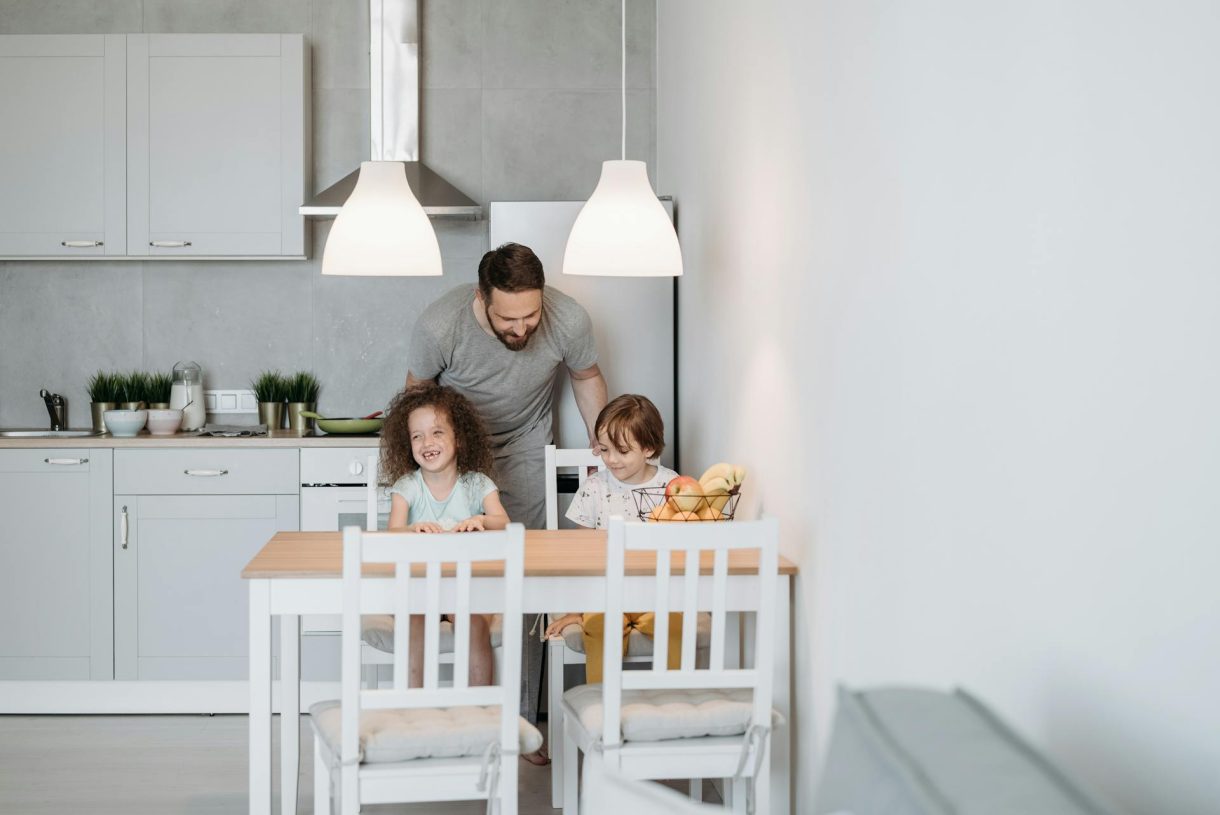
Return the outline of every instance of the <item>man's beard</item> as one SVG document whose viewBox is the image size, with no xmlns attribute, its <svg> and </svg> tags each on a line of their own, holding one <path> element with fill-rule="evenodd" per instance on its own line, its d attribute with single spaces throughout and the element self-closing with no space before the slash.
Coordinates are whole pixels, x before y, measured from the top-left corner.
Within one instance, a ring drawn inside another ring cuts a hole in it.
<svg viewBox="0 0 1220 815">
<path fill-rule="evenodd" d="M 491 320 L 489 309 L 485 308 L 485 312 L 489 325 L 492 329 L 494 336 L 509 350 L 515 352 L 524 350 L 537 329 L 537 326 L 528 330 L 524 336 L 519 338 L 514 336 L 509 332 L 502 332 L 497 330 Z"/>
</svg>

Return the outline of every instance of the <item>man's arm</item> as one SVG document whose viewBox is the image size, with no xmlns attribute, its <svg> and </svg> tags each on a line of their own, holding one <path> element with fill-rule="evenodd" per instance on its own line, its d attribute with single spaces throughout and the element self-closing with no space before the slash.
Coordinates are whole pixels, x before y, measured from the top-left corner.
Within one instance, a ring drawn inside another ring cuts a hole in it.
<svg viewBox="0 0 1220 815">
<path fill-rule="evenodd" d="M 594 429 L 596 418 L 608 401 L 608 390 L 606 382 L 598 366 L 595 363 L 592 367 L 581 370 L 568 369 L 576 403 L 588 430 L 590 449 L 596 449 L 597 441 Z"/>
</svg>

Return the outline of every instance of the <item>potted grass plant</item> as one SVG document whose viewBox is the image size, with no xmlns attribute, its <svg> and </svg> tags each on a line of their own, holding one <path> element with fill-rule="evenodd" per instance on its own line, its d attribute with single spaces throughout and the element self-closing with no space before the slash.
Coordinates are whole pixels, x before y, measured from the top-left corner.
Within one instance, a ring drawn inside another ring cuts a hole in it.
<svg viewBox="0 0 1220 815">
<path fill-rule="evenodd" d="M 164 372 L 154 372 L 146 375 L 147 379 L 146 400 L 150 409 L 168 409 L 172 386 L 172 376 Z"/>
<path fill-rule="evenodd" d="M 316 411 L 317 400 L 320 389 L 320 383 L 312 372 L 300 371 L 287 378 L 286 399 L 288 429 L 301 435 L 314 429 L 315 420 L 301 416 L 302 411 Z"/>
<path fill-rule="evenodd" d="M 118 409 L 137 410 L 144 408 L 147 401 L 148 389 L 148 375 L 140 371 L 133 371 L 125 375 L 119 374 L 123 384 L 122 396 L 118 400 Z"/>
<path fill-rule="evenodd" d="M 120 375 L 99 370 L 88 380 L 86 388 L 91 401 L 91 413 L 93 430 L 97 433 L 107 433 L 104 418 L 105 411 L 116 409 L 120 386 Z"/>
<path fill-rule="evenodd" d="M 259 404 L 259 421 L 267 426 L 269 431 L 279 430 L 282 426 L 285 400 L 287 393 L 287 381 L 278 370 L 265 370 L 255 379 L 251 383 L 251 387 Z"/>
</svg>

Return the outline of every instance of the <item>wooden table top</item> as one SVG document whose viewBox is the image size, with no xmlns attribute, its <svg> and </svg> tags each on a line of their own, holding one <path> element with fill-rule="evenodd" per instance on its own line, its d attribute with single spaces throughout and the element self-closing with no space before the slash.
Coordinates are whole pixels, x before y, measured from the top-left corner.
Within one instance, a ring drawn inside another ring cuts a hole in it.
<svg viewBox="0 0 1220 815">
<path fill-rule="evenodd" d="M 249 579 L 284 578 L 337 578 L 342 576 L 342 532 L 278 532 L 245 567 L 241 577 Z M 525 534 L 525 555 L 524 570 L 526 576 L 602 576 L 605 572 L 606 530 L 527 530 Z M 630 575 L 655 575 L 655 557 L 649 552 L 628 551 L 626 555 L 626 573 Z M 729 574 L 757 574 L 757 551 L 730 551 Z M 472 567 L 473 576 L 496 576 L 503 572 L 499 563 L 475 563 Z M 389 564 L 367 564 L 365 575 L 393 574 L 393 567 Z M 793 575 L 798 572 L 795 564 L 781 556 L 779 560 L 779 574 Z M 712 553 L 707 552 L 701 560 L 701 571 L 710 575 L 712 569 Z M 675 558 L 673 568 L 678 569 L 682 561 L 680 554 Z"/>
</svg>

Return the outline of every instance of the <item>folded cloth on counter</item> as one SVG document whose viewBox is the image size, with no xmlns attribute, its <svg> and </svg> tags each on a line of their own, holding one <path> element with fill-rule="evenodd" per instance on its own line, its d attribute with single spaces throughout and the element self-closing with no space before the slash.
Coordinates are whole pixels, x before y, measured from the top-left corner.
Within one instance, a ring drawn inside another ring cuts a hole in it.
<svg viewBox="0 0 1220 815">
<path fill-rule="evenodd" d="M 251 425 L 236 425 L 207 423 L 203 429 L 196 434 L 201 436 L 232 437 L 265 436 L 269 432 L 266 424 Z"/>
</svg>

